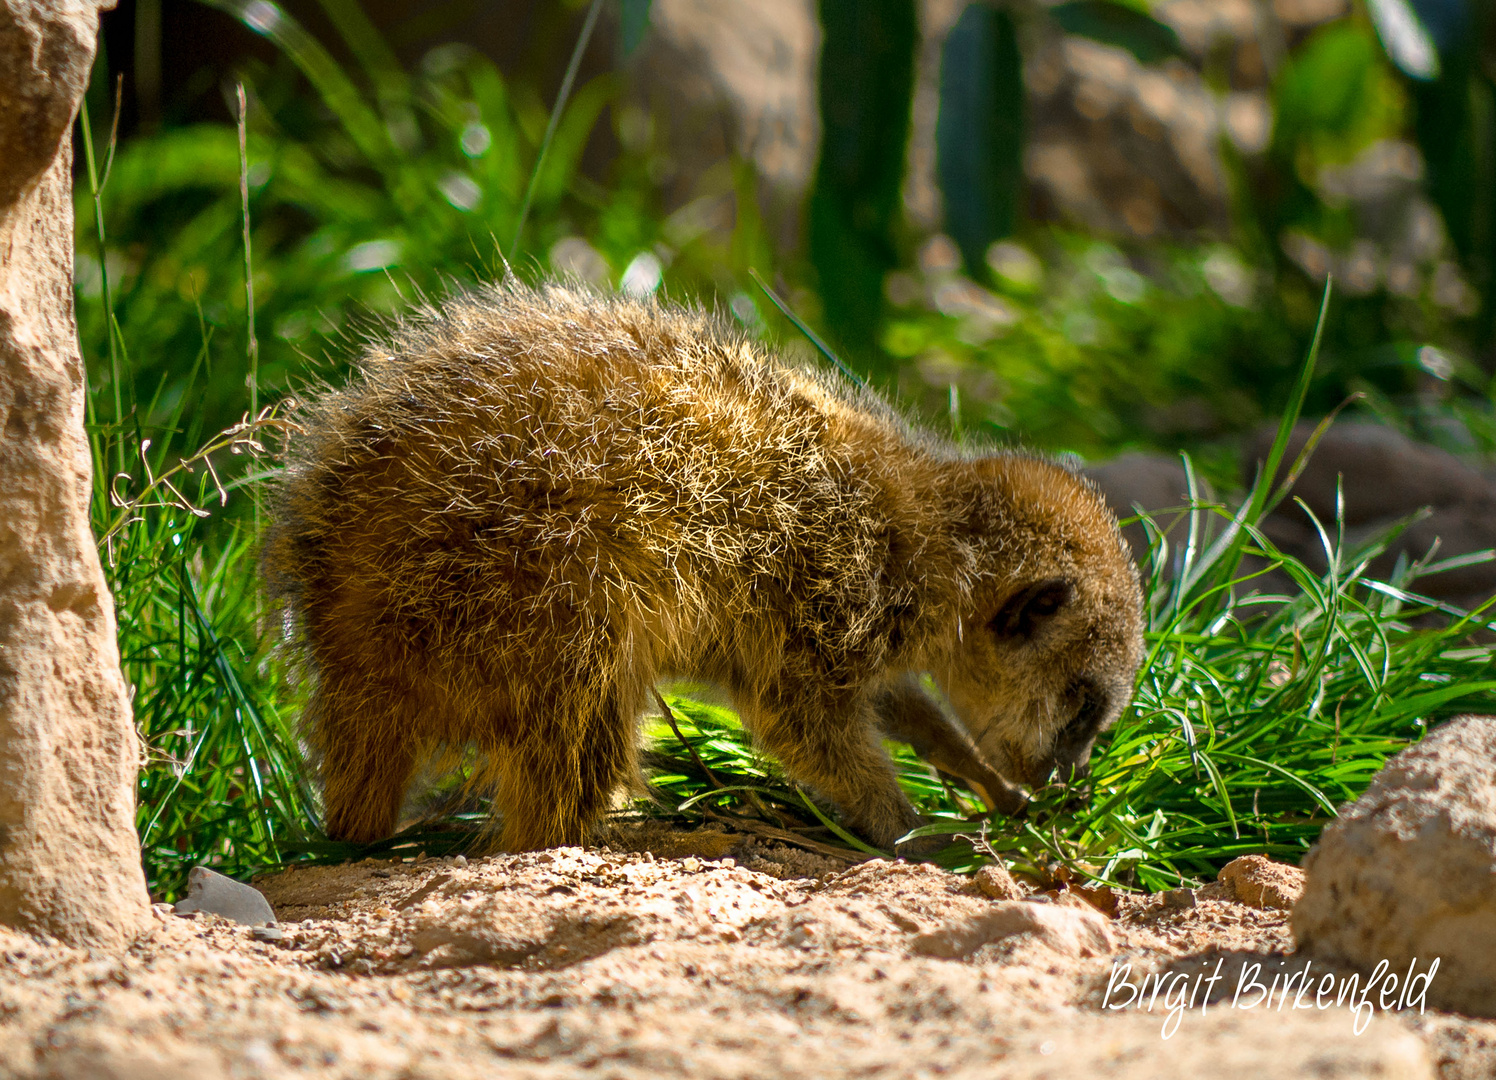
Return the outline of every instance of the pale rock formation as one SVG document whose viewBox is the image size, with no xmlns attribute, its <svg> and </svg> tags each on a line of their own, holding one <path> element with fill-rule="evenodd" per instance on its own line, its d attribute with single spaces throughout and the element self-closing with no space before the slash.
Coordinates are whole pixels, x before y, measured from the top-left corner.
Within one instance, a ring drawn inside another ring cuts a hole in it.
<svg viewBox="0 0 1496 1080">
<path fill-rule="evenodd" d="M 138 751 L 117 650 L 113 609 L 87 519 L 91 466 L 84 431 L 84 373 L 74 321 L 70 127 L 87 84 L 95 48 L 99 5 L 92 0 L 0 0 L 0 923 L 80 945 L 122 946 L 151 922 L 133 819 L 133 789 Z"/>
</svg>

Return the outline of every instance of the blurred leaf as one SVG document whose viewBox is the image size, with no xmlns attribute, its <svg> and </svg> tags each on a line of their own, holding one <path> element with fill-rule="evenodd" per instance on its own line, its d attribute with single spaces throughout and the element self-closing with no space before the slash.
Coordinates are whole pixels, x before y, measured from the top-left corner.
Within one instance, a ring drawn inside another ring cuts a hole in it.
<svg viewBox="0 0 1496 1080">
<path fill-rule="evenodd" d="M 960 248 L 968 273 L 975 278 L 984 275 L 984 254 L 991 243 L 1013 232 L 1022 182 L 1023 118 L 1024 100 L 1021 59 L 1013 21 L 1008 13 L 979 2 L 968 6 L 945 41 L 942 58 L 939 113 L 936 131 L 938 180 L 944 201 L 947 230 Z"/>
<path fill-rule="evenodd" d="M 408 96 L 408 80 L 394 52 L 380 35 L 357 0 L 320 0 L 321 6 L 374 84 L 382 102 L 392 99 L 402 101 Z"/>
<path fill-rule="evenodd" d="M 420 139 L 420 129 L 414 114 L 410 83 L 395 54 L 364 11 L 359 0 L 319 0 L 322 7 L 372 82 L 383 114 L 389 139 L 395 147 L 407 152 L 415 148 Z"/>
<path fill-rule="evenodd" d="M 564 194 L 573 181 L 588 140 L 602 110 L 621 89 L 620 78 L 614 73 L 605 73 L 596 77 L 576 91 L 557 125 L 548 154 L 536 183 L 534 198 L 538 204 L 553 202 Z"/>
<path fill-rule="evenodd" d="M 911 107 L 917 26 L 913 0 L 821 0 L 820 13 L 823 35 L 819 90 L 822 142 L 808 210 L 809 253 L 819 278 L 827 325 L 836 343 L 865 358 L 875 354 L 884 275 L 898 264 L 892 233 L 899 213 Z"/>
<path fill-rule="evenodd" d="M 1442 215 L 1449 237 L 1469 276 L 1481 294 L 1482 308 L 1477 321 L 1482 339 L 1488 339 L 1496 312 L 1491 302 L 1492 268 L 1496 266 L 1496 163 L 1490 151 L 1496 131 L 1496 90 L 1480 55 L 1491 23 L 1491 5 L 1483 5 L 1484 25 L 1470 27 L 1466 4 L 1419 4 L 1419 11 L 1440 43 L 1448 45 L 1441 54 L 1440 78 L 1413 82 L 1410 87 L 1416 110 L 1414 132 L 1428 169 L 1428 192 Z"/>
<path fill-rule="evenodd" d="M 206 5 L 223 11 L 237 19 L 250 29 L 270 40 L 286 53 L 309 80 L 365 156 L 374 164 L 386 163 L 392 155 L 384 125 L 364 102 L 355 86 L 324 47 L 295 20 L 270 0 L 202 0 Z"/>
<path fill-rule="evenodd" d="M 1354 130 L 1371 97 L 1371 85 L 1376 73 L 1377 48 L 1370 34 L 1362 27 L 1350 22 L 1333 23 L 1315 33 L 1281 70 L 1275 95 L 1277 111 L 1274 141 L 1290 142 L 1305 133 L 1316 132 L 1342 136 Z"/>
<path fill-rule="evenodd" d="M 122 147 L 112 168 L 107 213 L 109 219 L 130 218 L 155 199 L 181 197 L 194 189 L 233 194 L 239 183 L 237 136 L 232 128 L 207 124 L 167 131 L 148 140 L 135 140 Z M 274 196 L 319 217 L 371 219 L 378 213 L 381 200 L 376 192 L 362 185 L 329 176 L 303 147 L 287 142 L 272 143 L 251 133 L 249 140 L 250 160 L 271 163 L 271 175 L 267 188 Z"/>
<path fill-rule="evenodd" d="M 1285 70 L 1277 96 L 1280 126 L 1285 129 L 1304 128 L 1338 132 L 1348 129 L 1353 122 L 1373 58 L 1367 38 L 1354 27 L 1335 27 L 1313 39 Z"/>
<path fill-rule="evenodd" d="M 621 0 L 620 35 L 622 49 L 625 56 L 631 55 L 641 42 L 649 26 L 651 0 Z"/>
<path fill-rule="evenodd" d="M 1438 78 L 1440 67 L 1439 58 L 1432 38 L 1408 0 L 1367 0 L 1367 7 L 1387 55 L 1404 73 L 1415 79 L 1430 80 Z"/>
<path fill-rule="evenodd" d="M 1158 63 L 1170 57 L 1182 57 L 1184 53 L 1176 33 L 1172 28 L 1135 8 L 1106 0 L 1074 0 L 1049 9 L 1049 14 L 1065 32 L 1127 49 L 1144 64 Z"/>
</svg>

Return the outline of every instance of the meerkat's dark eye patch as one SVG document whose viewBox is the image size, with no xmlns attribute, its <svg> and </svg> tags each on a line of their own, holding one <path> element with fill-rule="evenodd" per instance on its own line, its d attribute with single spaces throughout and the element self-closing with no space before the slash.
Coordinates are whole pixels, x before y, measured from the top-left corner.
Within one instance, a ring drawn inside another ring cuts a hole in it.
<svg viewBox="0 0 1496 1080">
<path fill-rule="evenodd" d="M 999 638 L 1030 638 L 1042 624 L 1055 615 L 1070 601 L 1073 591 L 1071 584 L 1063 579 L 1048 579 L 1021 588 L 1010 597 L 990 622 L 989 627 Z"/>
</svg>

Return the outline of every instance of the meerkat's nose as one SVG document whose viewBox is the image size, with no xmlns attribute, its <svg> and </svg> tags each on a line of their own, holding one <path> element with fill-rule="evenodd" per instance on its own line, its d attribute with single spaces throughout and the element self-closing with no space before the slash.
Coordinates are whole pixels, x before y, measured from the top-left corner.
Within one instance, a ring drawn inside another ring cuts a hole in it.
<svg viewBox="0 0 1496 1080">
<path fill-rule="evenodd" d="M 1089 678 L 1082 677 L 1075 680 L 1070 687 L 1070 697 L 1077 702 L 1075 714 L 1056 737 L 1053 758 L 1061 781 L 1067 780 L 1067 772 L 1077 780 L 1089 775 L 1089 759 L 1091 748 L 1102 725 L 1110 713 L 1111 698 L 1103 687 Z"/>
</svg>

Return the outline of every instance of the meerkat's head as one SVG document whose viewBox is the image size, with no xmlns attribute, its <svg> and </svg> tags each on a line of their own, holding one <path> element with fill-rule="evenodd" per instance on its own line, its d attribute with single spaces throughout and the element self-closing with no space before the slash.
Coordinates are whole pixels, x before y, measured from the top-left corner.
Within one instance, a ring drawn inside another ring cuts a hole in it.
<svg viewBox="0 0 1496 1080">
<path fill-rule="evenodd" d="M 999 455 L 956 466 L 964 471 L 957 511 L 976 566 L 974 583 L 961 615 L 956 646 L 935 676 L 991 766 L 1010 780 L 1036 786 L 1086 776 L 1094 739 L 1116 719 L 1129 700 L 1143 652 L 1141 592 L 1136 567 L 1109 508 L 1088 481 L 1049 461 L 1016 455 Z"/>
</svg>

